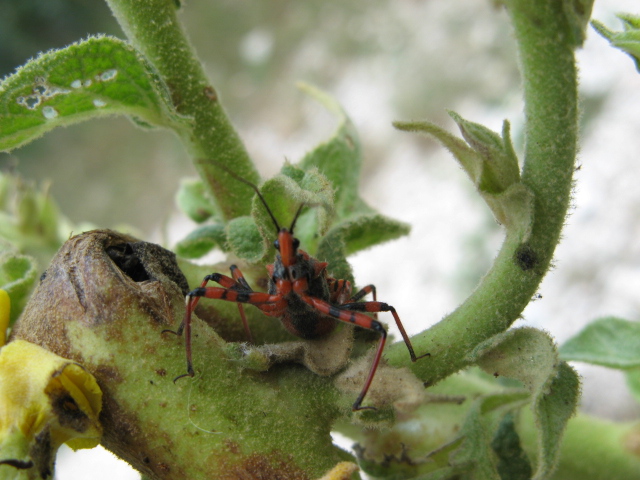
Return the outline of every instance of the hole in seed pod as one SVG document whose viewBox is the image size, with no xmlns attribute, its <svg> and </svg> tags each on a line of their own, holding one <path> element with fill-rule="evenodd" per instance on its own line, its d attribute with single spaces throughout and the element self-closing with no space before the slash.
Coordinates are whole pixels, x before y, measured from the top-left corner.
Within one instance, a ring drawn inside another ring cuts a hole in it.
<svg viewBox="0 0 640 480">
<path fill-rule="evenodd" d="M 115 264 L 128 276 L 135 282 L 140 282 L 150 280 L 150 278 L 141 261 L 134 251 L 130 243 L 124 243 L 108 247 L 107 246 L 106 252 Z"/>
</svg>

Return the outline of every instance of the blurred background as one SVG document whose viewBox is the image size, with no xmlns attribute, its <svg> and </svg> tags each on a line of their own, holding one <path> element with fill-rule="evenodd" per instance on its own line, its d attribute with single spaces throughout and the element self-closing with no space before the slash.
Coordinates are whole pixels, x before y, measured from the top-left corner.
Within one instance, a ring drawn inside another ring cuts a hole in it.
<svg viewBox="0 0 640 480">
<path fill-rule="evenodd" d="M 330 135 L 335 125 L 330 115 L 295 87 L 297 81 L 309 82 L 337 97 L 359 130 L 365 155 L 361 191 L 366 201 L 385 214 L 412 224 L 412 233 L 407 237 L 361 253 L 352 258 L 358 283 L 376 283 L 380 298 L 396 307 L 409 333 L 417 333 L 452 311 L 472 290 L 491 263 L 503 233 L 452 157 L 432 140 L 393 130 L 392 120 L 427 119 L 458 133 L 444 109 L 454 110 L 466 118 L 500 131 L 503 119 L 510 120 L 516 149 L 522 151 L 522 104 L 514 43 L 505 12 L 488 1 L 343 0 L 187 1 L 180 16 L 228 112 L 264 178 L 276 174 L 285 158 L 294 162 Z M 631 60 L 590 29 L 585 47 L 578 52 L 581 80 L 582 140 L 571 213 L 551 271 L 517 326 L 530 325 L 549 331 L 560 344 L 594 319 L 608 314 L 637 321 L 640 309 L 640 199 L 638 159 L 640 122 L 640 77 Z M 170 247 L 194 227 L 176 211 L 174 196 L 181 178 L 196 174 L 177 138 L 162 131 L 143 131 L 124 118 L 110 118 L 60 129 L 10 154 L 0 153 L 0 167 L 41 183 L 50 181 L 52 194 L 70 220 L 114 228 L 126 223 L 138 229 L 146 240 L 161 242 Z M 61 48 L 90 34 L 103 33 L 124 37 L 105 3 L 76 0 L 25 0 L 2 2 L 0 20 L 0 77 L 10 73 L 27 59 L 51 48 Z M 584 410 L 614 419 L 637 418 L 640 410 L 625 388 L 623 376 L 615 371 L 575 365 L 584 377 Z M 59 457 L 57 479 L 139 478 L 123 466 L 100 467 L 93 456 L 84 471 L 80 459 L 95 452 L 63 453 Z M 615 12 L 640 13 L 635 0 L 597 0 L 593 16 L 615 31 L 622 28 Z"/>
</svg>

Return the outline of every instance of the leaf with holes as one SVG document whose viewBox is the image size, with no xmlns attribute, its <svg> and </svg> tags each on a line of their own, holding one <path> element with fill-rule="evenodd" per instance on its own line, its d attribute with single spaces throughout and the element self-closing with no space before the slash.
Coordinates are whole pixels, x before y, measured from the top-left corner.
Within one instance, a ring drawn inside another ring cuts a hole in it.
<svg viewBox="0 0 640 480">
<path fill-rule="evenodd" d="M 9 150 L 29 142 L 56 127 L 67 125 L 91 118 L 115 114 L 125 114 L 140 120 L 143 124 L 170 127 L 180 130 L 186 125 L 186 120 L 175 112 L 166 87 L 148 61 L 128 43 L 112 37 L 93 37 L 59 50 L 55 50 L 42 54 L 2 80 L 0 84 L 0 150 Z"/>
</svg>

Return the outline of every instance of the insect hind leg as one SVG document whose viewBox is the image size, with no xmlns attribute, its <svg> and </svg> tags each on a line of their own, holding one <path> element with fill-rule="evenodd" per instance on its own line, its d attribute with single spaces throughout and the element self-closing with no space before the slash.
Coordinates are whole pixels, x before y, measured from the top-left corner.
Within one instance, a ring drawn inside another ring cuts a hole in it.
<svg viewBox="0 0 640 480">
<path fill-rule="evenodd" d="M 412 344 L 394 307 L 383 302 L 373 301 L 366 302 L 348 303 L 340 305 L 340 308 L 350 311 L 372 313 L 375 315 L 380 312 L 390 312 L 393 317 L 410 354 L 411 361 L 415 363 L 418 359 L 430 356 L 430 352 L 416 357 Z M 371 285 L 364 288 L 351 298 L 361 298 L 369 292 L 361 293 L 370 287 L 375 299 L 375 286 Z"/>
</svg>

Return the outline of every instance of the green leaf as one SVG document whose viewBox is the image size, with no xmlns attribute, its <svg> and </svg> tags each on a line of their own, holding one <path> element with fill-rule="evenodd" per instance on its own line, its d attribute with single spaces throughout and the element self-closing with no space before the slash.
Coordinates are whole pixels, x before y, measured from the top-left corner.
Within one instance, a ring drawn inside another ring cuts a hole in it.
<svg viewBox="0 0 640 480">
<path fill-rule="evenodd" d="M 640 368 L 636 368 L 634 369 L 630 369 L 625 372 L 626 376 L 627 384 L 629 388 L 631 393 L 638 403 L 640 403 Z"/>
<path fill-rule="evenodd" d="M 318 101 L 338 118 L 339 124 L 332 137 L 326 142 L 318 146 L 310 152 L 297 165 L 305 171 L 315 166 L 329 181 L 335 190 L 335 203 L 338 216 L 342 217 L 348 214 L 351 207 L 358 198 L 358 188 L 360 176 L 361 160 L 361 149 L 358 136 L 354 126 L 344 111 L 335 99 L 323 92 L 307 84 L 301 84 L 300 88 Z"/>
<path fill-rule="evenodd" d="M 377 213 L 369 213 L 354 216 L 335 224 L 327 235 L 327 238 L 339 235 L 345 243 L 346 256 L 351 255 L 357 252 L 383 242 L 398 238 L 409 233 L 410 229 L 409 225 L 392 219 Z"/>
<path fill-rule="evenodd" d="M 11 250 L 32 256 L 38 265 L 47 265 L 52 257 L 68 236 L 73 227 L 60 213 L 57 205 L 49 193 L 49 189 L 47 183 L 42 187 L 36 186 L 33 182 L 29 182 L 16 175 L 0 173 L 0 240 L 11 246 Z"/>
<path fill-rule="evenodd" d="M 215 248 L 219 248 L 224 251 L 226 247 L 227 240 L 224 226 L 220 224 L 214 224 L 201 227 L 192 232 L 181 241 L 176 244 L 175 251 L 179 256 L 191 259 L 200 258 Z"/>
<path fill-rule="evenodd" d="M 281 228 L 290 228 L 298 210 L 302 206 L 303 210 L 296 221 L 294 228 L 294 234 L 300 241 L 301 248 L 314 256 L 317 247 L 318 241 L 326 232 L 333 218 L 333 190 L 326 178 L 314 168 L 299 175 L 290 176 L 292 172 L 297 167 L 289 166 L 286 170 L 289 175 L 279 175 L 264 182 L 260 187 L 260 191 L 264 199 L 275 218 Z M 276 238 L 276 230 L 273 221 L 259 198 L 255 195 L 253 203 L 252 215 L 263 238 L 264 245 L 268 248 Z M 268 251 L 265 247 L 264 251 L 265 255 Z"/>
<path fill-rule="evenodd" d="M 511 185 L 520 181 L 520 175 L 518 161 L 513 148 L 510 137 L 510 126 L 508 121 L 504 120 L 502 137 L 489 129 L 480 124 L 468 121 L 453 111 L 448 111 L 449 114 L 457 124 L 464 138 L 469 145 L 479 156 L 482 160 L 481 176 L 477 178 L 476 185 L 481 192 L 496 194 L 504 191 Z"/>
<path fill-rule="evenodd" d="M 479 124 L 467 121 L 454 112 L 448 112 L 458 125 L 466 143 L 448 132 L 429 122 L 395 122 L 394 124 L 399 130 L 425 133 L 431 135 L 441 142 L 454 156 L 466 172 L 500 224 L 504 225 L 509 235 L 519 238 L 524 243 L 530 235 L 533 222 L 534 196 L 530 189 L 520 182 L 520 174 L 518 162 L 510 137 L 510 126 L 508 121 L 503 122 L 503 129 L 500 135 Z"/>
<path fill-rule="evenodd" d="M 550 377 L 555 376 L 558 357 L 553 340 L 549 335 L 539 330 L 531 328 L 520 328 L 509 330 L 492 338 L 478 346 L 471 354 L 471 359 L 486 372 L 497 377 L 501 376 L 519 380 L 532 394 L 540 390 Z"/>
<path fill-rule="evenodd" d="M 356 215 L 333 225 L 327 234 L 321 237 L 316 254 L 317 258 L 329 263 L 328 271 L 336 278 L 347 279 L 353 283 L 353 272 L 345 257 L 361 250 L 386 241 L 397 238 L 408 233 L 410 228 L 407 224 L 402 223 L 376 213 L 369 213 Z"/>
<path fill-rule="evenodd" d="M 11 312 L 10 325 L 16 320 L 22 311 L 37 277 L 37 273 L 35 262 L 31 257 L 8 251 L 0 253 L 0 289 L 4 290 L 8 293 L 11 303 Z"/>
<path fill-rule="evenodd" d="M 475 401 L 468 413 L 461 430 L 460 435 L 464 440 L 459 450 L 454 453 L 450 461 L 454 465 L 473 465 L 472 478 L 487 480 L 500 480 L 498 469 L 498 457 L 492 447 L 491 440 L 498 422 L 504 413 L 504 409 L 509 410 L 522 403 L 522 392 L 511 394 L 500 394 L 484 396 Z"/>
<path fill-rule="evenodd" d="M 176 201 L 180 209 L 190 218 L 195 222 L 200 223 L 205 221 L 216 214 L 216 210 L 213 203 L 208 195 L 204 184 L 201 179 L 186 178 L 181 180 L 180 186 L 176 196 Z"/>
<path fill-rule="evenodd" d="M 500 476 L 501 480 L 529 480 L 532 475 L 532 469 L 528 458 L 521 446 L 519 436 L 516 430 L 513 415 L 512 413 L 508 413 L 503 418 L 491 443 L 491 447 L 495 453 L 498 459 L 497 469 Z"/>
<path fill-rule="evenodd" d="M 346 246 L 343 237 L 338 230 L 323 237 L 320 243 L 316 253 L 317 258 L 328 263 L 328 272 L 335 278 L 348 280 L 353 285 L 355 285 L 353 271 L 346 258 Z"/>
<path fill-rule="evenodd" d="M 569 361 L 580 361 L 612 368 L 625 369 L 640 367 L 640 323 L 629 321 L 614 317 L 606 317 L 592 322 L 577 335 L 569 340 L 561 347 L 560 352 L 562 359 Z"/>
<path fill-rule="evenodd" d="M 79 122 L 90 118 L 114 114 L 124 114 L 139 118 L 149 124 L 180 129 L 185 120 L 176 114 L 166 88 L 150 64 L 131 45 L 112 37 L 92 37 L 63 49 L 50 51 L 30 61 L 0 83 L 0 150 L 10 150 L 33 140 L 53 128 Z"/>
<path fill-rule="evenodd" d="M 547 478 L 553 471 L 559 459 L 559 446 L 568 420 L 574 413 L 579 397 L 580 386 L 578 377 L 574 370 L 565 363 L 559 360 L 559 356 L 552 339 L 544 332 L 531 328 L 511 329 L 494 337 L 475 349 L 471 356 L 486 373 L 520 380 L 532 395 L 532 408 L 538 436 L 538 445 L 537 466 L 534 479 Z"/>
<path fill-rule="evenodd" d="M 637 69 L 640 73 L 640 16 L 634 16 L 627 14 L 621 14 L 617 16 L 623 21 L 624 31 L 620 32 L 615 32 L 609 29 L 600 22 L 595 20 L 591 22 L 593 28 L 610 42 L 612 46 L 621 50 L 630 55 L 634 60 Z"/>
<path fill-rule="evenodd" d="M 568 420 L 575 414 L 580 392 L 580 381 L 576 372 L 565 362 L 560 362 L 558 366 L 558 374 L 545 385 L 543 390 L 538 391 L 533 408 L 534 417 L 539 436 L 538 443 L 538 460 L 536 472 L 534 479 L 541 479 L 548 478 L 555 468 L 559 460 L 560 446 Z"/>
<path fill-rule="evenodd" d="M 229 248 L 235 255 L 250 262 L 255 263 L 259 262 L 265 257 L 267 250 L 265 243 L 261 234 L 252 217 L 246 216 L 238 217 L 228 222 L 225 229 Z"/>
<path fill-rule="evenodd" d="M 482 161 L 480 155 L 466 144 L 463 140 L 455 136 L 449 132 L 430 122 L 422 121 L 414 122 L 393 122 L 394 127 L 400 130 L 410 132 L 424 133 L 432 136 L 437 139 L 440 143 L 452 153 L 454 157 L 460 164 L 476 187 L 479 181 L 482 170 Z"/>
<path fill-rule="evenodd" d="M 515 183 L 508 187 L 505 191 L 498 194 L 493 194 L 481 192 L 482 197 L 491 209 L 496 220 L 506 228 L 508 234 L 520 239 L 521 244 L 526 242 L 531 234 L 534 218 L 534 195 L 530 189 L 522 183 Z"/>
</svg>

